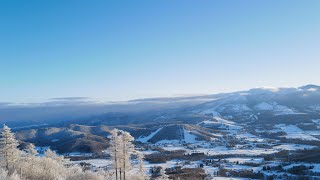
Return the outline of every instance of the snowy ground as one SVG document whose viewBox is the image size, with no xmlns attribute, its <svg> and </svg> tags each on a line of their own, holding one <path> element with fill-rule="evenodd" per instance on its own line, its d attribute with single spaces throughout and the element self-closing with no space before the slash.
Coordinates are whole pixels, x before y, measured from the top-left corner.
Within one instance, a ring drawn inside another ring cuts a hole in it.
<svg viewBox="0 0 320 180">
<path fill-rule="evenodd" d="M 271 154 L 279 151 L 272 149 L 257 148 L 251 149 L 243 149 L 233 148 L 235 149 L 224 147 L 226 146 L 218 146 L 218 147 L 207 149 L 209 148 L 201 148 L 197 149 L 198 152 L 202 152 L 208 155 L 238 155 L 255 156 L 265 154 Z"/>
<path fill-rule="evenodd" d="M 298 150 L 311 149 L 317 146 L 306 145 L 296 144 L 283 144 L 281 145 L 280 145 L 273 147 L 274 149 L 279 150 L 291 150 L 289 151 Z"/>
<path fill-rule="evenodd" d="M 263 158 L 249 157 L 235 157 L 233 158 L 227 158 L 224 160 L 228 160 L 226 161 L 234 163 L 238 162 L 239 164 L 248 163 L 253 163 L 258 164 L 263 162 L 264 160 Z"/>
<path fill-rule="evenodd" d="M 158 132 L 162 130 L 162 127 L 153 132 L 149 135 L 145 137 L 140 137 L 135 141 L 143 142 L 141 143 L 146 143 L 155 136 Z"/>
<path fill-rule="evenodd" d="M 302 130 L 296 126 L 295 125 L 291 125 L 279 124 L 274 127 L 280 129 L 288 135 L 284 136 L 288 139 L 295 139 L 310 140 L 310 141 L 314 140 L 318 140 L 318 139 L 312 136 L 307 132 Z"/>
<path fill-rule="evenodd" d="M 238 148 L 228 148 L 224 146 L 220 146 L 210 147 L 209 145 L 197 144 L 198 146 L 202 146 L 195 149 L 190 149 L 182 145 L 173 145 L 159 146 L 165 150 L 170 151 L 182 150 L 186 151 L 187 154 L 196 153 L 203 153 L 207 155 L 237 155 L 256 156 L 264 154 L 270 154 L 278 152 L 282 150 L 296 150 L 311 149 L 315 147 L 315 146 L 304 145 L 294 144 L 286 144 L 275 146 L 274 147 L 269 149 L 263 148 L 246 148 L 242 149 Z"/>
<path fill-rule="evenodd" d="M 246 178 L 235 178 L 231 177 L 233 178 L 229 177 L 213 177 L 213 180 L 249 180 Z"/>
<path fill-rule="evenodd" d="M 89 159 L 89 160 L 73 161 L 74 162 L 72 163 L 79 164 L 82 162 L 89 163 L 93 165 L 95 167 L 102 167 L 109 166 L 107 167 L 111 166 L 112 162 L 111 164 L 111 160 L 107 159 Z"/>
<path fill-rule="evenodd" d="M 94 153 L 89 153 L 75 152 L 70 152 L 72 153 L 67 153 L 63 154 L 64 156 L 75 157 L 83 156 L 88 157 L 92 156 Z"/>
<path fill-rule="evenodd" d="M 245 132 L 246 133 L 241 133 L 236 135 L 237 138 L 239 139 L 243 139 L 247 141 L 254 142 L 262 142 L 266 140 L 255 135 Z"/>
<path fill-rule="evenodd" d="M 266 111 L 272 111 L 276 114 L 274 115 L 283 115 L 296 114 L 300 114 L 294 110 L 282 105 L 280 105 L 275 102 L 267 103 L 268 102 L 264 102 L 257 104 L 254 108 L 255 110 Z"/>
<path fill-rule="evenodd" d="M 187 143 L 196 143 L 197 141 L 196 140 L 196 136 L 190 133 L 190 131 L 188 131 L 185 129 L 183 129 L 184 135 L 184 142 Z"/>
<path fill-rule="evenodd" d="M 168 161 L 165 163 L 149 163 L 147 162 L 145 166 L 146 168 L 150 168 L 155 166 L 159 166 L 165 169 L 167 168 L 171 168 L 177 166 L 182 165 L 183 161 L 179 160 L 170 160 L 172 161 Z"/>
<path fill-rule="evenodd" d="M 210 113 L 213 115 L 212 119 L 206 120 L 198 124 L 200 126 L 208 127 L 212 126 L 217 128 L 213 133 L 218 138 L 206 142 L 197 140 L 196 131 L 184 128 L 182 129 L 183 139 L 165 140 L 161 140 L 154 144 L 150 144 L 149 140 L 153 138 L 156 134 L 161 133 L 162 127 L 152 132 L 146 136 L 140 136 L 136 141 L 145 143 L 149 146 L 159 147 L 167 151 L 185 150 L 185 154 L 199 153 L 203 153 L 208 156 L 212 156 L 219 155 L 219 160 L 220 165 L 226 169 L 235 171 L 250 170 L 254 172 L 263 171 L 263 166 L 277 166 L 283 163 L 281 161 L 271 163 L 264 160 L 263 156 L 267 154 L 273 154 L 283 150 L 293 151 L 298 150 L 311 149 L 316 146 L 297 144 L 283 143 L 279 140 L 274 140 L 262 137 L 262 135 L 247 132 L 245 127 L 223 118 L 216 112 L 212 110 L 208 110 L 202 113 Z M 201 159 L 194 161 L 188 161 L 180 159 L 174 159 L 163 163 L 153 163 L 145 162 L 145 169 L 147 170 L 155 166 L 159 166 L 165 169 L 180 166 L 183 168 L 199 168 L 201 163 L 204 169 L 207 174 L 216 175 L 220 167 L 207 165 Z M 320 131 L 305 131 L 294 125 L 277 124 L 270 132 L 285 132 L 284 137 L 288 139 L 313 140 L 319 140 L 312 135 L 320 135 Z M 112 161 L 104 159 L 90 159 L 92 160 L 75 161 L 74 163 L 86 162 L 91 164 L 95 167 L 110 167 Z M 256 108 L 274 109 L 281 110 L 281 113 L 297 113 L 278 105 L 273 105 L 261 104 Z M 313 172 L 320 172 L 320 164 L 304 164 L 308 166 L 313 165 L 314 167 Z M 148 155 L 160 152 L 148 149 L 143 151 L 143 154 Z M 270 175 L 274 174 L 281 175 L 286 174 L 282 172 L 267 171 L 264 173 Z M 284 167 L 288 169 L 301 164 L 297 163 L 297 164 L 294 163 Z M 231 146 L 229 145 L 229 141 L 235 141 L 236 143 Z M 231 179 L 223 177 L 214 177 L 215 179 Z M 314 122 L 320 124 L 320 120 L 314 120 Z M 227 155 L 227 157 L 220 159 L 222 155 Z M 234 179 L 244 179 L 242 178 L 231 178 Z"/>
</svg>

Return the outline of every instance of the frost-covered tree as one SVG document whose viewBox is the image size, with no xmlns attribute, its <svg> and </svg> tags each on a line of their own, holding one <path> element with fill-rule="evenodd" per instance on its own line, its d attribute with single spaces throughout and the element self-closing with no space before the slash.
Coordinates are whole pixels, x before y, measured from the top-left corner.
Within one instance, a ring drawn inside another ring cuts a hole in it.
<svg viewBox="0 0 320 180">
<path fill-rule="evenodd" d="M 126 180 L 126 173 L 132 169 L 131 157 L 135 152 L 134 146 L 132 142 L 134 141 L 134 139 L 130 134 L 130 133 L 123 131 L 121 131 L 121 151 L 122 149 L 121 158 L 121 167 L 123 170 L 123 179 Z"/>
<path fill-rule="evenodd" d="M 20 180 L 20 178 L 18 174 L 14 173 L 11 175 L 8 174 L 8 171 L 4 170 L 5 169 L 0 168 L 0 180 Z"/>
<path fill-rule="evenodd" d="M 61 165 L 66 165 L 64 164 L 68 163 L 68 160 L 66 159 L 62 156 L 57 155 L 56 152 L 52 151 L 50 148 L 46 150 L 44 154 L 44 156 L 48 158 L 57 162 L 57 163 Z"/>
<path fill-rule="evenodd" d="M 111 137 L 110 146 L 108 150 L 109 155 L 110 154 L 112 162 L 112 166 L 115 176 L 116 180 L 118 179 L 120 171 L 120 159 L 121 148 L 120 150 L 121 143 L 121 139 L 119 133 L 121 132 L 117 129 L 113 129 L 111 132 Z"/>
<path fill-rule="evenodd" d="M 116 129 L 111 130 L 111 137 L 110 146 L 108 150 L 109 155 L 110 154 L 112 161 L 113 166 L 112 166 L 115 173 L 115 179 L 121 179 L 126 180 L 129 176 L 131 177 L 132 175 L 128 175 L 133 166 L 131 160 L 131 159 L 136 152 L 133 144 L 134 138 L 128 132 Z"/>
<path fill-rule="evenodd" d="M 0 167 L 0 180 L 17 180 L 24 179 L 22 180 L 32 179 L 36 180 L 40 179 L 57 180 L 87 180 L 85 179 L 95 180 L 114 179 L 113 172 L 109 171 L 100 171 L 98 170 L 94 172 L 90 170 L 84 170 L 78 165 L 73 164 L 68 160 L 49 149 L 45 152 L 44 156 L 37 156 L 38 153 L 33 144 L 29 144 L 23 152 L 17 148 L 19 144 L 9 127 L 5 126 L 4 127 L 1 133 L 0 142 Z M 112 139 L 109 151 L 111 156 L 113 159 L 114 168 L 119 174 L 115 177 L 125 180 L 127 172 L 131 169 L 132 165 L 130 160 L 134 152 L 134 147 L 132 143 L 133 138 L 129 133 L 115 129 L 112 133 Z M 135 174 L 133 179 L 137 179 Z M 129 178 L 133 180 L 130 174 Z"/>
<path fill-rule="evenodd" d="M 144 168 L 144 156 L 141 152 L 137 152 L 138 168 L 137 180 L 144 180 L 149 179 L 149 177 L 146 173 L 145 169 Z"/>
<path fill-rule="evenodd" d="M 29 144 L 28 144 L 25 150 L 26 153 L 31 156 L 37 156 L 38 155 L 38 151 L 37 151 L 35 146 L 33 146 L 35 145 L 31 143 Z"/>
<path fill-rule="evenodd" d="M 17 165 L 16 169 L 18 169 L 20 176 L 24 176 L 33 171 L 31 171 L 38 163 L 38 157 L 36 156 L 38 153 L 36 150 L 34 145 L 32 144 L 28 144 L 25 150 L 21 152 L 21 156 L 20 156 L 18 165 Z"/>
<path fill-rule="evenodd" d="M 111 176 L 109 172 L 97 171 L 98 172 L 88 171 L 83 171 L 81 167 L 77 166 L 72 166 L 68 168 L 68 175 L 66 179 L 67 180 L 102 180 L 111 179 Z"/>
<path fill-rule="evenodd" d="M 59 161 L 59 158 L 54 159 L 55 157 L 53 152 L 52 155 L 51 155 L 51 151 L 50 149 L 48 154 L 52 156 L 47 155 L 40 157 L 30 155 L 32 154 L 27 154 L 23 156 L 24 160 L 20 161 L 19 165 L 20 171 L 18 171 L 21 176 L 24 179 L 54 179 L 52 180 L 59 179 L 65 179 L 67 176 L 68 169 L 67 168 L 64 164 Z"/>
<path fill-rule="evenodd" d="M 2 167 L 3 168 L 10 173 L 14 172 L 15 165 L 17 164 L 18 159 L 20 155 L 20 152 L 18 148 L 18 142 L 15 138 L 15 136 L 14 134 L 8 126 L 4 125 L 0 136 L 0 160 Z"/>
</svg>

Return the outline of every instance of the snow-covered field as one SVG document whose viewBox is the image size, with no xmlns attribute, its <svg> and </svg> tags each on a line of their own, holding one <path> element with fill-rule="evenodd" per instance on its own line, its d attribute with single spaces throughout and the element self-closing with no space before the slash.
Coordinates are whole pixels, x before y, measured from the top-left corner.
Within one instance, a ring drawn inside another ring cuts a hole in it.
<svg viewBox="0 0 320 180">
<path fill-rule="evenodd" d="M 70 153 L 66 153 L 63 155 L 71 157 L 84 156 L 89 157 L 93 155 L 95 153 L 88 153 L 76 152 L 72 152 Z"/>
<path fill-rule="evenodd" d="M 273 111 L 275 115 L 283 115 L 295 114 L 299 113 L 294 110 L 282 105 L 280 105 L 275 102 L 268 103 L 266 102 L 262 102 L 258 104 L 254 107 L 256 109 L 254 110 L 267 111 Z"/>
<path fill-rule="evenodd" d="M 279 151 L 272 149 L 257 148 L 249 149 L 244 149 L 232 148 L 228 148 L 224 146 L 217 146 L 219 147 L 211 148 L 201 148 L 197 149 L 197 152 L 202 152 L 208 155 L 238 155 L 255 156 L 265 154 L 271 154 Z"/>
<path fill-rule="evenodd" d="M 197 141 L 196 140 L 196 136 L 190 133 L 190 131 L 188 131 L 185 129 L 183 129 L 184 135 L 184 142 L 187 143 L 196 143 Z"/>
<path fill-rule="evenodd" d="M 258 164 L 263 162 L 264 160 L 263 158 L 249 157 L 235 157 L 233 158 L 226 158 L 225 160 L 229 161 L 230 162 L 236 163 L 237 161 L 239 164 L 248 163 L 254 163 Z"/>
<path fill-rule="evenodd" d="M 152 138 L 160 131 L 162 130 L 162 127 L 153 132 L 149 135 L 145 137 L 140 137 L 135 141 L 143 142 L 141 143 L 146 143 Z"/>
<path fill-rule="evenodd" d="M 274 127 L 280 129 L 288 135 L 284 136 L 288 139 L 295 139 L 310 140 L 310 141 L 314 140 L 318 140 L 318 139 L 312 136 L 307 132 L 302 130 L 296 126 L 295 125 L 291 125 L 279 124 Z"/>
<path fill-rule="evenodd" d="M 220 168 L 222 167 L 227 170 L 238 172 L 238 171 L 249 170 L 256 173 L 258 172 L 262 172 L 264 166 L 277 167 L 282 163 L 280 162 L 274 162 L 270 163 L 263 158 L 264 155 L 273 154 L 285 150 L 291 151 L 309 149 L 315 148 L 316 146 L 298 144 L 282 143 L 279 141 L 273 141 L 271 144 L 268 139 L 246 132 L 245 129 L 233 122 L 216 116 L 213 120 L 203 121 L 203 123 L 218 123 L 222 125 L 218 128 L 221 132 L 225 132 L 240 142 L 233 147 L 227 147 L 224 141 L 226 141 L 225 136 L 221 136 L 214 141 L 198 141 L 197 137 L 193 131 L 186 128 L 182 128 L 183 140 L 161 140 L 154 144 L 147 142 L 163 129 L 163 127 L 156 130 L 145 137 L 140 137 L 136 140 L 152 147 L 162 148 L 164 150 L 169 151 L 184 150 L 186 155 L 190 155 L 194 153 L 202 153 L 208 156 L 217 156 L 220 158 L 213 161 L 220 162 L 220 166 L 212 166 L 204 163 L 201 159 L 194 161 L 190 161 L 179 159 L 171 159 L 164 163 L 152 163 L 145 161 L 145 168 L 147 172 L 151 167 L 159 166 L 164 169 L 179 166 L 183 168 L 199 168 L 200 166 L 204 169 L 206 173 L 212 175 L 213 179 L 231 179 L 224 177 L 215 177 Z M 286 133 L 286 138 L 291 139 L 318 140 L 310 134 L 318 134 L 315 132 L 304 131 L 296 126 L 292 125 L 279 124 L 274 127 L 274 131 L 281 131 Z M 107 159 L 88 159 L 90 160 L 75 161 L 73 162 L 78 164 L 82 162 L 90 163 L 95 168 L 105 167 L 110 168 L 112 163 Z M 294 163 L 293 164 L 285 166 L 284 169 L 288 169 L 303 164 L 307 166 L 314 166 L 312 172 L 320 172 L 320 164 Z M 162 152 L 157 150 L 151 150 L 147 148 L 147 150 L 142 151 L 143 154 L 148 155 Z M 266 171 L 265 174 L 270 175 L 275 174 L 279 176 L 287 174 L 283 172 Z M 233 129 L 222 129 L 222 126 L 228 127 L 236 127 Z M 262 145 L 266 145 L 265 148 L 257 147 L 258 144 Z M 132 172 L 137 170 L 136 164 Z M 218 156 L 228 156 L 225 158 L 221 158 Z M 70 155 L 77 155 L 75 152 Z M 241 180 L 246 178 L 237 178 Z"/>
<path fill-rule="evenodd" d="M 273 149 L 280 150 L 291 150 L 289 151 L 298 150 L 311 149 L 317 147 L 315 146 L 308 145 L 294 144 L 281 144 L 283 145 L 274 146 Z"/>
<path fill-rule="evenodd" d="M 176 137 L 180 139 L 163 139 L 153 144 L 148 141 L 159 135 L 166 126 L 161 127 L 155 130 L 148 135 L 137 138 L 136 141 L 143 143 L 149 147 L 141 153 L 148 155 L 155 153 L 161 154 L 162 151 L 157 149 L 151 150 L 155 147 L 168 151 L 172 151 L 183 150 L 185 155 L 203 154 L 208 157 L 213 157 L 216 162 L 219 162 L 220 166 L 212 166 L 204 163 L 202 159 L 190 161 L 179 159 L 171 159 L 164 163 L 155 163 L 145 162 L 146 171 L 155 166 L 159 166 L 165 169 L 179 166 L 183 168 L 197 168 L 202 167 L 206 173 L 215 176 L 221 167 L 227 170 L 238 172 L 238 171 L 249 170 L 255 173 L 264 171 L 264 166 L 277 167 L 283 163 L 280 161 L 271 162 L 265 160 L 264 156 L 274 154 L 283 150 L 287 150 L 291 152 L 298 150 L 311 149 L 317 146 L 299 144 L 285 143 L 278 139 L 271 139 L 263 136 L 262 132 L 284 132 L 283 137 L 290 139 L 309 140 L 307 141 L 319 140 L 315 136 L 320 135 L 320 131 L 305 131 L 294 125 L 279 124 L 271 126 L 272 130 L 264 130 L 263 128 L 253 131 L 247 131 L 246 127 L 236 121 L 232 121 L 222 117 L 221 115 L 212 108 L 202 112 L 205 114 L 212 114 L 211 118 L 204 120 L 196 125 L 200 127 L 210 127 L 215 129 L 215 131 L 207 133 L 215 137 L 210 140 L 204 141 L 200 141 L 197 136 L 199 132 L 195 129 L 184 126 L 178 130 L 182 137 Z M 269 110 L 271 109 L 279 114 L 290 114 L 298 112 L 277 104 L 262 103 L 254 108 Z M 92 160 L 75 161 L 75 163 L 86 162 L 91 164 L 95 167 L 110 167 L 111 163 L 110 160 L 102 159 L 90 159 Z M 279 176 L 286 175 L 286 172 L 266 171 L 265 174 L 270 175 L 274 174 Z M 313 164 L 312 172 L 320 172 L 320 164 Z M 284 167 L 288 169 L 296 165 L 300 164 L 296 163 Z M 215 177 L 212 179 L 231 179 L 223 177 Z M 320 123 L 320 120 L 313 120 L 314 123 Z M 236 143 L 230 146 L 229 141 Z M 245 107 L 240 107 L 233 110 L 238 110 Z M 304 125 L 309 126 L 313 122 Z M 246 178 L 237 178 L 241 180 Z M 312 165 L 303 163 L 305 165 Z"/>
<path fill-rule="evenodd" d="M 82 162 L 89 163 L 95 167 L 100 167 L 111 166 L 112 162 L 111 164 L 111 160 L 107 159 L 89 159 L 89 160 L 73 161 L 73 163 L 78 164 L 80 164 Z"/>
<path fill-rule="evenodd" d="M 241 133 L 236 135 L 237 138 L 247 140 L 245 141 L 256 142 L 262 142 L 266 140 L 255 135 L 245 132 L 246 133 Z"/>
</svg>

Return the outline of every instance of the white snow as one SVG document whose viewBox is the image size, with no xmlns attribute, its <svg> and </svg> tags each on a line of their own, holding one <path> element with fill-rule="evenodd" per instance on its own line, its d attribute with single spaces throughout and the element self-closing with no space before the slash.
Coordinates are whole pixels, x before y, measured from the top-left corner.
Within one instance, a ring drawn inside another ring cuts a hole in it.
<svg viewBox="0 0 320 180">
<path fill-rule="evenodd" d="M 245 132 L 246 133 L 241 133 L 236 135 L 237 138 L 241 139 L 245 139 L 246 141 L 257 142 L 262 142 L 265 140 L 261 138 L 259 138 L 259 137 L 249 133 Z"/>
<path fill-rule="evenodd" d="M 277 105 L 274 105 L 275 116 L 276 115 L 285 115 L 296 114 L 300 114 L 291 109 L 285 106 L 279 105 L 275 104 Z"/>
<path fill-rule="evenodd" d="M 265 102 L 262 102 L 254 106 L 255 111 L 256 110 L 267 111 L 274 111 L 275 115 L 282 115 L 297 114 L 301 114 L 299 113 L 298 113 L 294 110 L 282 105 L 277 104 L 279 103 L 273 102 L 269 103 Z"/>
<path fill-rule="evenodd" d="M 276 87 L 268 86 L 263 86 L 265 87 L 262 87 L 259 89 L 266 90 L 273 92 L 278 92 L 280 89 Z"/>
<path fill-rule="evenodd" d="M 244 104 L 234 104 L 229 107 L 231 107 L 231 111 L 236 112 L 251 111 L 253 110 L 246 105 Z"/>
<path fill-rule="evenodd" d="M 264 102 L 257 104 L 254 108 L 254 109 L 259 110 L 266 110 L 270 111 L 273 110 L 273 105 L 270 104 L 265 102 Z"/>
<path fill-rule="evenodd" d="M 219 128 L 221 129 L 225 129 L 230 131 L 230 133 L 234 133 L 238 130 L 242 129 L 242 127 L 238 125 L 234 122 L 224 119 L 220 117 L 213 117 L 212 120 L 207 120 L 203 121 L 200 123 L 197 124 L 199 125 L 203 124 L 208 125 L 215 125 Z"/>
<path fill-rule="evenodd" d="M 235 123 L 236 122 L 229 121 L 225 119 L 219 117 L 215 117 L 213 118 L 219 122 L 219 123 L 229 125 L 234 125 Z"/>
<path fill-rule="evenodd" d="M 226 166 L 225 165 L 225 169 L 230 169 L 236 171 L 242 171 L 244 169 L 253 169 L 253 167 L 251 166 L 241 165 L 231 164 Z"/>
<path fill-rule="evenodd" d="M 145 150 L 140 152 L 144 153 L 142 154 L 149 155 L 155 153 L 159 152 L 158 151 L 150 150 Z"/>
<path fill-rule="evenodd" d="M 239 162 L 240 164 L 247 163 L 253 163 L 258 164 L 263 162 L 265 160 L 262 158 L 257 158 L 251 157 L 253 158 L 247 157 L 236 157 L 232 158 L 226 158 L 227 161 L 234 163 Z"/>
<path fill-rule="evenodd" d="M 73 161 L 72 162 L 76 164 L 80 164 L 82 162 L 89 163 L 93 165 L 95 167 L 100 167 L 111 166 L 112 163 L 111 160 L 105 159 L 89 159 L 89 160 Z"/>
<path fill-rule="evenodd" d="M 306 133 L 306 132 L 294 125 L 287 125 L 283 124 L 279 124 L 274 126 L 277 128 L 279 128 L 287 134 L 285 137 L 288 139 L 295 139 L 312 140 L 318 140 L 318 139 Z"/>
<path fill-rule="evenodd" d="M 200 112 L 200 114 L 209 115 L 210 113 L 210 115 L 219 117 L 221 115 L 219 113 L 215 111 L 215 108 L 211 108 Z"/>
<path fill-rule="evenodd" d="M 277 150 L 298 150 L 311 149 L 317 146 L 306 145 L 296 144 L 281 144 L 283 145 L 274 146 L 273 148 Z"/>
<path fill-rule="evenodd" d="M 198 125 L 202 124 L 200 123 L 207 124 L 216 124 L 217 122 L 210 120 L 207 120 L 203 121 L 197 124 Z"/>
<path fill-rule="evenodd" d="M 184 130 L 184 139 L 185 143 L 196 143 L 197 141 L 196 140 L 196 136 L 190 133 L 190 131 L 187 131 L 184 127 L 183 132 Z"/>
<path fill-rule="evenodd" d="M 310 108 L 316 111 L 320 111 L 320 105 L 312 105 L 314 106 L 310 106 Z"/>
<path fill-rule="evenodd" d="M 168 145 L 166 146 L 160 147 L 163 149 L 167 151 L 171 151 L 182 150 L 188 150 L 182 146 L 178 145 L 179 146 L 173 145 Z"/>
<path fill-rule="evenodd" d="M 162 130 L 163 127 L 162 127 L 158 129 L 154 132 L 153 132 L 149 135 L 145 137 L 141 137 L 141 136 L 135 141 L 143 142 L 141 143 L 146 143 L 155 136 L 158 132 Z"/>
<path fill-rule="evenodd" d="M 314 92 L 318 90 L 317 88 L 311 88 L 307 89 L 307 91 Z"/>
<path fill-rule="evenodd" d="M 235 124 L 237 123 L 230 121 L 229 121 L 225 119 L 218 117 L 214 117 L 214 118 L 217 122 L 221 124 L 220 128 L 227 128 L 231 130 L 237 130 L 242 129 L 242 127 Z"/>
<path fill-rule="evenodd" d="M 213 176 L 215 173 L 216 175 L 216 172 L 220 169 L 218 167 L 206 166 L 206 165 L 202 168 L 205 170 L 206 174 L 209 174 Z M 219 177 L 216 177 L 213 179 L 217 179 Z"/>
<path fill-rule="evenodd" d="M 246 180 L 246 178 L 242 178 L 228 177 L 214 177 L 214 179 L 212 180 Z"/>
<path fill-rule="evenodd" d="M 178 144 L 182 143 L 178 140 L 165 140 L 167 139 L 159 141 L 155 144 L 159 145 L 162 144 Z"/>
<path fill-rule="evenodd" d="M 95 153 L 89 153 L 75 152 L 69 152 L 71 153 L 66 153 L 62 155 L 75 157 L 80 156 L 85 156 L 89 157 L 93 155 Z"/>
<path fill-rule="evenodd" d="M 200 152 L 202 152 L 208 155 L 231 155 L 229 154 L 236 155 L 242 155 L 244 154 L 248 156 L 254 156 L 264 154 L 271 154 L 279 151 L 272 149 L 257 148 L 251 149 L 238 149 L 240 148 L 235 149 L 231 149 L 224 146 L 216 146 L 218 147 L 210 148 L 199 148 L 195 151 Z"/>
<path fill-rule="evenodd" d="M 167 163 L 148 163 L 144 166 L 149 169 L 150 168 L 156 166 L 160 166 L 165 169 L 167 168 L 171 168 L 176 166 L 182 163 L 182 161 L 180 160 L 171 160 L 169 161 L 165 162 Z"/>
<path fill-rule="evenodd" d="M 314 131 L 304 131 L 308 134 L 314 136 L 320 136 L 320 131 L 318 130 Z"/>
<path fill-rule="evenodd" d="M 315 119 L 317 120 L 312 120 L 313 122 L 319 125 L 320 125 L 320 119 Z M 320 109 L 319 108 L 319 110 L 320 110 Z"/>
<path fill-rule="evenodd" d="M 252 111 L 251 107 L 250 109 L 246 104 L 226 104 L 228 105 L 219 106 L 217 109 L 218 112 L 228 112 L 241 113 L 247 111 Z"/>
</svg>

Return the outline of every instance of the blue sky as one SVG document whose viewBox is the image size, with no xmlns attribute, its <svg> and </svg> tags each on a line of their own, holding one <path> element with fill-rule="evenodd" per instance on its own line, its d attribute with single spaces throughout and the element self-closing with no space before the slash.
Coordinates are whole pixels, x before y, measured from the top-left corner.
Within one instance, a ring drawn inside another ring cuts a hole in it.
<svg viewBox="0 0 320 180">
<path fill-rule="evenodd" d="M 263 86 L 298 86 L 311 83 L 320 84 L 320 1 L 316 0 L 301 1 L 291 0 L 279 0 L 258 1 L 254 0 L 234 1 L 225 0 L 221 1 L 170 0 L 152 1 L 148 0 L 128 1 L 47 0 L 30 0 L 26 1 L 2 0 L 0 6 L 0 101 L 21 102 L 39 101 L 57 97 L 90 97 L 106 100 L 122 100 L 145 97 L 205 94 L 246 89 Z"/>
</svg>

